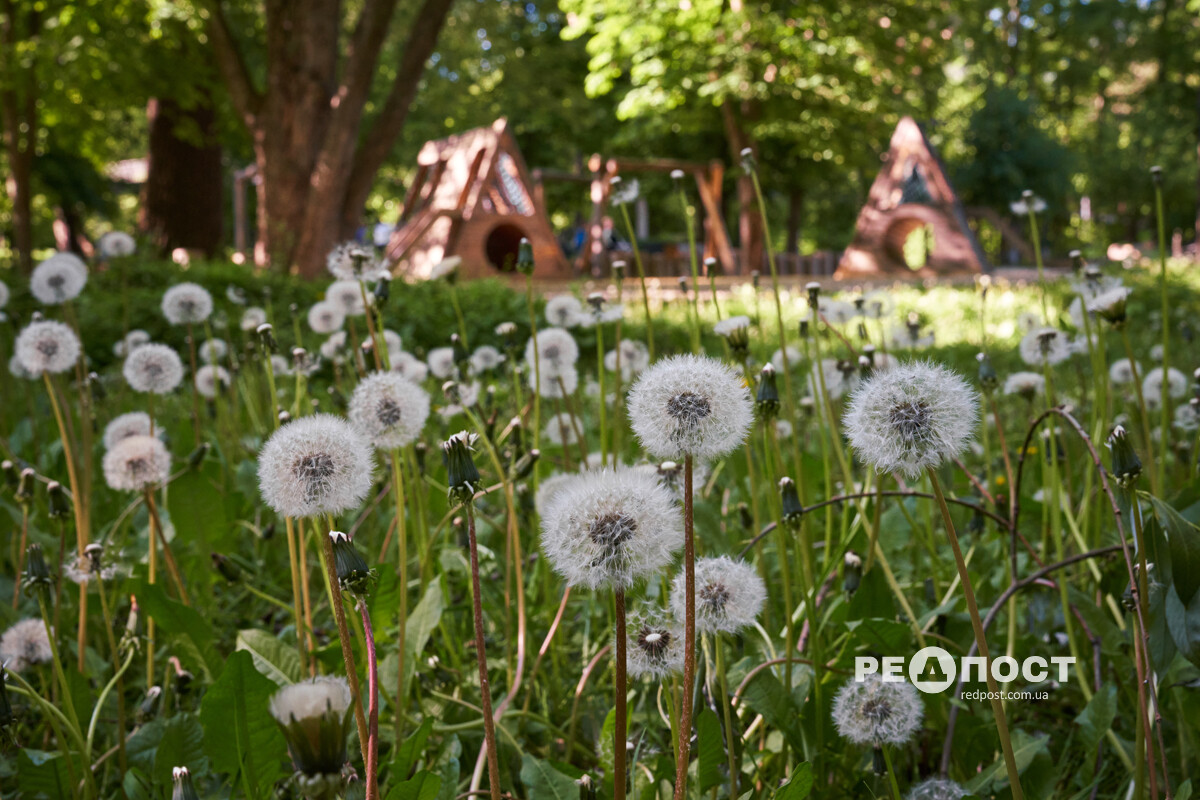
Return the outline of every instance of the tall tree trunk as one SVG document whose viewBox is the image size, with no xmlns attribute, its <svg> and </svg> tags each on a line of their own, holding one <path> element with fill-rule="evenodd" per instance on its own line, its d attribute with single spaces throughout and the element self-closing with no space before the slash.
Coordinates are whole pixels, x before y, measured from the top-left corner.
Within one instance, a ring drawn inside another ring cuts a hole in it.
<svg viewBox="0 0 1200 800">
<path fill-rule="evenodd" d="M 804 201 L 805 194 L 803 188 L 795 185 L 790 191 L 788 197 L 788 211 L 786 223 L 786 230 L 785 251 L 790 255 L 795 255 L 799 253 L 799 240 L 803 215 Z"/>
<path fill-rule="evenodd" d="M 210 101 L 185 110 L 172 98 L 150 100 L 147 111 L 149 122 L 149 172 L 142 199 L 139 226 L 161 255 L 178 248 L 200 251 L 211 258 L 220 250 L 223 222 L 222 150 L 217 143 L 215 113 Z M 181 126 L 186 125 L 200 139 L 181 137 Z"/>
<path fill-rule="evenodd" d="M 24 37 L 32 40 L 41 24 L 32 6 L 23 6 L 24 13 L 19 15 L 15 0 L 3 0 L 4 23 L 0 28 L 0 40 L 3 44 L 3 63 L 0 73 L 4 78 L 0 81 L 0 115 L 2 119 L 3 139 L 10 172 L 5 179 L 5 189 L 12 207 L 13 245 L 17 253 L 19 268 L 26 273 L 32 269 L 33 230 L 32 223 L 32 176 L 36 131 L 36 82 L 33 65 L 18 58 L 18 44 Z"/>
<path fill-rule="evenodd" d="M 764 235 L 762 221 L 757 206 L 757 200 L 752 180 L 738 165 L 737 195 L 739 206 L 739 234 L 740 268 L 743 274 L 756 270 L 762 270 L 764 261 Z M 742 150 L 748 147 L 754 150 L 754 142 L 741 124 L 745 114 L 745 102 L 741 111 L 735 109 L 731 101 L 722 104 L 722 116 L 733 164 L 740 165 Z"/>
</svg>

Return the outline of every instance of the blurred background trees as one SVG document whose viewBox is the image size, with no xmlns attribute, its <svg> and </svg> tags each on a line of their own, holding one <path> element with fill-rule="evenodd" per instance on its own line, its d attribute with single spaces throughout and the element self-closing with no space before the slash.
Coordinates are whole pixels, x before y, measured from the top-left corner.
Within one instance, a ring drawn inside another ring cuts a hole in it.
<svg viewBox="0 0 1200 800">
<path fill-rule="evenodd" d="M 590 153 L 725 161 L 727 222 L 735 240 L 755 241 L 756 215 L 741 213 L 753 197 L 736 164 L 741 148 L 752 148 L 762 169 L 778 248 L 806 252 L 843 247 L 898 117 L 911 113 L 938 146 L 965 203 L 1011 218 L 1008 206 L 1027 187 L 1048 201 L 1049 242 L 1058 254 L 1079 246 L 1100 255 L 1109 242 L 1153 239 L 1150 164 L 1164 165 L 1168 226 L 1187 246 L 1200 228 L 1200 0 L 1146 0 L 1136 3 L 1071 0 L 915 0 L 793 3 L 734 0 L 529 0 L 299 0 L 0 0 L 0 176 L 0 262 L 27 267 L 32 254 L 54 247 L 84 250 L 107 229 L 137 230 L 158 250 L 227 254 L 233 231 L 232 175 L 240 171 L 253 186 L 246 210 L 257 260 L 312 273 L 331 244 L 379 222 L 394 222 L 421 143 L 506 116 L 530 166 L 583 171 Z M 666 176 L 643 178 L 653 239 L 679 239 L 685 225 Z M 568 230 L 589 209 L 585 184 L 547 184 L 546 196 L 554 224 Z"/>
</svg>

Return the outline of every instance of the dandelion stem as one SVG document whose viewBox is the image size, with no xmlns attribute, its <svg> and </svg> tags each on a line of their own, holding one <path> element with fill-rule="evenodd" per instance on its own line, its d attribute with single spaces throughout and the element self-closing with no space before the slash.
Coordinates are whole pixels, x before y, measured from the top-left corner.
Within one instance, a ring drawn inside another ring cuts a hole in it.
<svg viewBox="0 0 1200 800">
<path fill-rule="evenodd" d="M 1003 706 L 999 698 L 998 688 L 991 671 L 990 654 L 971 582 L 951 516 L 935 469 L 931 466 L 927 471 L 942 517 L 955 559 L 963 592 L 967 605 L 979 653 L 983 658 L 991 704 L 1014 800 L 1022 800 L 1023 794 Z"/>
<path fill-rule="evenodd" d="M 1125 326 L 1121 325 L 1120 332 L 1123 344 L 1129 364 L 1131 373 L 1131 381 L 1134 386 L 1139 408 L 1139 413 L 1149 469 L 1147 471 L 1153 494 L 1161 497 L 1158 481 L 1158 474 L 1157 463 L 1153 452 L 1154 446 L 1149 419 L 1149 415 L 1142 386 L 1142 380 L 1134 356 L 1134 352 Z M 1165 407 L 1167 400 L 1167 380 L 1166 369 L 1164 365 L 1163 384 L 1160 394 L 1160 402 Z M 1168 440 L 1164 438 L 1161 443 L 1165 447 Z"/>
<path fill-rule="evenodd" d="M 724 719 L 727 759 L 730 783 L 730 798 L 738 798 L 739 768 L 736 748 L 737 736 L 733 724 L 733 720 L 724 650 L 724 636 L 720 633 L 716 633 L 714 645 L 716 653 L 716 671 L 720 686 L 722 711 Z"/>
<path fill-rule="evenodd" d="M 650 308 L 645 272 L 640 251 L 638 246 L 636 232 L 632 223 L 626 204 L 619 204 L 626 229 L 629 237 L 640 284 L 644 310 L 647 335 L 647 342 L 650 360 L 654 361 L 655 351 L 653 321 Z"/>
<path fill-rule="evenodd" d="M 626 793 L 627 770 L 626 765 L 626 730 L 627 726 L 626 717 L 627 686 L 626 679 L 626 649 L 627 641 L 625 592 L 619 588 L 614 590 L 615 620 L 615 641 L 614 666 L 615 675 L 614 754 L 614 791 L 616 800 L 624 800 Z"/>
<path fill-rule="evenodd" d="M 395 741 L 400 742 L 402 738 L 403 722 L 407 715 L 407 694 L 405 690 L 406 632 L 408 615 L 407 540 L 405 502 L 403 473 L 398 451 L 392 450 L 390 457 L 394 483 L 393 493 L 396 506 L 396 517 L 398 548 L 397 572 L 400 595 L 398 613 L 398 635 L 397 639 L 398 667 L 397 687 L 395 715 Z"/>
<path fill-rule="evenodd" d="M 676 767 L 676 780 L 674 790 L 674 800 L 685 800 L 687 793 L 688 769 L 696 662 L 695 645 L 695 558 L 693 492 L 693 457 L 689 452 L 684 459 L 684 547 L 685 593 L 684 666 L 682 695 L 679 710 L 678 751 Z"/>
<path fill-rule="evenodd" d="M 880 750 L 882 751 L 884 760 L 888 774 L 889 785 L 890 791 L 894 800 L 901 800 L 901 795 L 894 767 L 892 761 L 890 750 L 887 746 L 880 745 Z"/>
<path fill-rule="evenodd" d="M 472 499 L 462 504 L 467 522 L 469 542 L 472 583 L 472 596 L 475 645 L 480 682 L 481 704 L 484 719 L 485 741 L 489 779 L 489 789 L 492 800 L 500 800 L 500 784 L 495 731 L 484 638 L 483 619 L 474 508 Z"/>
<path fill-rule="evenodd" d="M 368 738 L 366 768 L 366 800 L 377 800 L 379 795 L 378 780 L 378 708 L 379 696 L 378 667 L 374 636 L 368 606 L 364 599 L 359 599 L 358 604 L 364 632 L 368 665 Z"/>
<path fill-rule="evenodd" d="M 1160 182 L 1155 180 L 1155 203 L 1159 251 L 1162 337 L 1162 367 L 1164 374 L 1162 398 L 1160 411 L 1161 439 L 1164 449 L 1162 466 L 1157 469 L 1151 460 L 1151 471 L 1152 475 L 1157 471 L 1160 481 L 1165 478 L 1166 462 L 1166 452 L 1169 428 L 1168 399 L 1166 374 L 1170 367 L 1169 347 L 1170 341 L 1170 309 L 1167 282 L 1167 257 L 1165 231 L 1163 190 Z"/>
<path fill-rule="evenodd" d="M 181 600 L 185 606 L 190 606 L 190 600 L 183 582 L 182 577 L 169 544 L 166 540 L 157 506 L 153 496 L 152 488 L 147 488 L 145 492 L 147 508 L 154 524 L 151 527 L 151 535 L 157 535 L 162 547 L 166 565 L 170 576 L 175 584 Z"/>
<path fill-rule="evenodd" d="M 291 517 L 285 517 L 286 536 L 288 545 L 292 588 L 294 621 L 296 632 L 298 653 L 302 667 L 307 669 L 308 665 L 307 650 L 305 644 L 306 631 L 302 619 L 302 607 L 300 583 L 300 569 L 298 558 L 295 526 Z"/>
</svg>

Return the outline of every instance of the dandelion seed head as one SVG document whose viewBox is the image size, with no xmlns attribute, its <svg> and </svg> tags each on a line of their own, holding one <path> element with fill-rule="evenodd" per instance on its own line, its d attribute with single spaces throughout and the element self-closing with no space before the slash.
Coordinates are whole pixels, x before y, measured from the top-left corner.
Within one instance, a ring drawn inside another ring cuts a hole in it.
<svg viewBox="0 0 1200 800">
<path fill-rule="evenodd" d="M 570 446 L 578 443 L 578 438 L 575 432 L 576 427 L 582 427 L 570 414 L 563 412 L 554 415 L 547 419 L 543 429 L 542 437 L 552 444 L 561 447 Z"/>
<path fill-rule="evenodd" d="M 843 326 L 848 323 L 858 314 L 853 304 L 823 295 L 818 298 L 818 310 L 828 324 L 835 326 Z"/>
<path fill-rule="evenodd" d="M 440 347 L 432 349 L 428 352 L 426 361 L 430 372 L 434 377 L 444 380 L 452 378 L 457 374 L 457 367 L 453 347 Z"/>
<path fill-rule="evenodd" d="M 169 288 L 163 295 L 161 306 L 163 314 L 171 325 L 182 325 L 202 323 L 209 318 L 213 310 L 213 298 L 207 290 L 195 283 L 185 282 Z"/>
<path fill-rule="evenodd" d="M 968 792 L 960 785 L 950 780 L 938 777 L 933 777 L 914 785 L 906 797 L 906 800 L 959 800 L 964 797 L 968 796 Z"/>
<path fill-rule="evenodd" d="M 183 366 L 179 355 L 167 345 L 151 343 L 139 347 L 126 358 L 122 371 L 126 380 L 134 391 L 157 394 L 166 394 L 175 389 L 183 379 Z"/>
<path fill-rule="evenodd" d="M 681 355 L 662 360 L 650 366 L 638 379 L 629 392 L 628 407 L 631 425 L 643 448 L 657 458 L 680 460 L 688 454 L 700 460 L 711 460 L 731 451 L 743 442 L 753 421 L 753 408 L 749 390 L 741 376 L 730 367 L 715 359 L 690 355 Z"/>
<path fill-rule="evenodd" d="M 18 621 L 7 629 L 0 638 L 0 660 L 6 669 L 16 672 L 22 672 L 35 665 L 49 663 L 52 659 L 52 651 L 44 622 L 38 618 L 29 618 Z"/>
<path fill-rule="evenodd" d="M 134 436 L 152 436 L 152 425 L 150 415 L 144 412 L 136 411 L 119 415 L 110 421 L 106 427 L 103 436 L 103 442 L 106 450 L 112 449 L 115 445 L 127 438 Z"/>
<path fill-rule="evenodd" d="M 267 316 L 265 310 L 260 307 L 249 307 L 244 310 L 239 322 L 239 326 L 242 331 L 249 332 L 257 331 L 258 327 L 267 323 Z"/>
<path fill-rule="evenodd" d="M 115 343 L 113 347 L 114 354 L 118 357 L 123 358 L 141 346 L 151 342 L 150 334 L 144 330 L 140 329 L 133 329 L 128 332 L 123 339 Z"/>
<path fill-rule="evenodd" d="M 799 349 L 788 345 L 787 350 L 787 368 L 793 369 L 803 362 L 803 356 Z M 782 373 L 784 370 L 784 353 L 782 349 L 777 349 L 771 354 L 770 363 L 776 371 Z"/>
<path fill-rule="evenodd" d="M 895 309 L 895 299 L 890 291 L 880 289 L 865 293 L 862 299 L 862 313 L 865 317 L 876 320 L 883 319 L 891 315 Z"/>
<path fill-rule="evenodd" d="M 11 375 L 15 378 L 22 380 L 35 380 L 39 378 L 39 375 L 27 370 L 21 362 L 18 355 L 15 352 L 9 359 L 8 364 L 8 368 Z"/>
<path fill-rule="evenodd" d="M 331 284 L 326 291 L 325 300 L 335 306 L 346 317 L 363 316 L 366 312 L 363 297 L 363 290 L 357 280 L 339 280 Z"/>
<path fill-rule="evenodd" d="M 347 334 L 343 331 L 337 331 L 332 334 L 320 345 L 319 350 L 320 355 L 325 359 L 339 363 L 343 361 L 347 346 Z"/>
<path fill-rule="evenodd" d="M 766 587 L 755 569 L 744 562 L 725 556 L 697 559 L 695 563 L 695 611 L 696 629 L 701 632 L 714 633 L 725 632 L 734 633 L 754 624 L 766 600 Z M 670 596 L 671 609 L 676 618 L 683 619 L 686 612 L 686 575 L 681 571 L 673 580 Z"/>
<path fill-rule="evenodd" d="M 655 609 L 643 609 L 632 614 L 627 624 L 627 669 L 632 676 L 659 679 L 682 671 L 684 656 L 684 633 L 677 623 L 667 614 Z"/>
<path fill-rule="evenodd" d="M 122 231 L 111 231 L 102 235 L 97 242 L 97 249 L 102 259 L 108 259 L 124 257 L 134 254 L 137 248 L 135 239 L 130 235 Z"/>
<path fill-rule="evenodd" d="M 395 372 L 380 372 L 366 376 L 355 388 L 349 406 L 349 421 L 379 450 L 392 450 L 407 446 L 419 436 L 428 418 L 430 410 L 430 397 L 425 390 Z"/>
<path fill-rule="evenodd" d="M 75 299 L 83 290 L 88 280 L 88 270 L 83 261 L 72 253 L 60 252 L 41 262 L 35 268 L 30 279 L 30 290 L 37 301 L 45 305 L 58 305 Z"/>
<path fill-rule="evenodd" d="M 663 569 L 683 543 L 682 519 L 679 508 L 666 490 L 642 473 L 625 468 L 586 472 L 560 487 L 548 501 L 542 521 L 542 548 L 556 572 L 571 586 L 628 588 L 637 581 Z"/>
<path fill-rule="evenodd" d="M 215 398 L 221 392 L 223 388 L 231 383 L 230 373 L 222 366 L 210 364 L 206 364 L 197 369 L 194 379 L 196 390 L 202 396 L 209 399 Z"/>
<path fill-rule="evenodd" d="M 425 362 L 405 351 L 390 353 L 390 362 L 391 371 L 416 384 L 423 382 L 429 374 L 429 368 Z"/>
<path fill-rule="evenodd" d="M 1124 385 L 1131 384 L 1135 379 L 1135 374 L 1140 375 L 1145 374 L 1141 366 L 1132 362 L 1127 358 L 1123 358 L 1115 361 L 1110 365 L 1108 374 L 1111 383 L 1115 385 Z"/>
<path fill-rule="evenodd" d="M 916 688 L 906 681 L 886 682 L 877 674 L 869 674 L 861 681 L 851 679 L 835 695 L 832 714 L 834 724 L 841 736 L 858 745 L 878 746 L 883 744 L 902 745 L 910 741 L 920 728 L 923 717 L 923 705 Z"/>
<path fill-rule="evenodd" d="M 138 491 L 161 484 L 169 477 L 171 457 L 162 441 L 156 437 L 147 435 L 129 436 L 114 444 L 105 454 L 102 464 L 106 482 L 110 488 L 119 491 Z"/>
<path fill-rule="evenodd" d="M 900 472 L 910 478 L 959 455 L 970 441 L 978 417 L 978 398 L 976 392 L 957 374 L 942 366 L 927 362 L 910 362 L 872 375 L 851 396 L 843 421 L 851 445 L 865 463 L 872 464 L 879 473 Z"/>
<path fill-rule="evenodd" d="M 1029 331 L 1022 339 L 1018 348 L 1021 358 L 1027 365 L 1039 367 L 1044 366 L 1054 366 L 1066 360 L 1071 354 L 1071 350 L 1066 334 L 1057 329 L 1043 326 Z"/>
<path fill-rule="evenodd" d="M 526 343 L 525 358 L 531 374 L 535 372 L 535 346 L 538 360 L 536 366 L 542 378 L 555 377 L 574 368 L 579 356 L 579 348 L 573 336 L 563 328 L 554 327 L 541 330 Z"/>
<path fill-rule="evenodd" d="M 1030 401 L 1036 395 L 1044 392 L 1045 382 L 1044 376 L 1035 372 L 1023 371 L 1018 371 L 1007 376 L 1004 383 L 1003 390 L 1004 395 L 1019 395 Z"/>
<path fill-rule="evenodd" d="M 561 328 L 568 328 L 575 327 L 581 324 L 586 316 L 582 304 L 575 296 L 568 294 L 561 294 L 548 299 L 545 304 L 544 315 L 549 324 Z"/>
<path fill-rule="evenodd" d="M 348 241 L 335 246 L 327 257 L 326 264 L 328 271 L 340 280 L 359 281 L 375 281 L 387 275 L 386 265 L 380 260 L 376 258 L 372 250 L 354 241 Z"/>
<path fill-rule="evenodd" d="M 296 518 L 336 514 L 359 505 L 370 489 L 373 473 L 370 444 L 347 420 L 328 414 L 314 414 L 288 423 L 277 430 L 261 449 L 258 459 L 259 486 L 263 499 L 280 515 Z"/>
<path fill-rule="evenodd" d="M 573 365 L 558 371 L 551 373 L 542 372 L 540 384 L 536 382 L 537 375 L 532 368 L 528 369 L 527 376 L 530 388 L 537 392 L 543 399 L 561 399 L 573 396 L 578 386 L 579 374 Z"/>
<path fill-rule="evenodd" d="M 490 345 L 482 345 L 474 350 L 470 357 L 470 374 L 475 375 L 482 374 L 498 368 L 505 360 L 505 356 L 496 348 Z"/>
<path fill-rule="evenodd" d="M 621 376 L 623 381 L 628 381 L 646 369 L 649 365 L 649 351 L 645 344 L 635 339 L 622 339 L 619 345 L 619 356 Z M 612 349 L 605 354 L 604 363 L 605 369 L 611 372 L 616 372 L 618 365 L 618 349 Z"/>
<path fill-rule="evenodd" d="M 319 334 L 325 335 L 341 330 L 345 321 L 345 315 L 340 306 L 328 300 L 322 300 L 311 306 L 307 314 L 307 321 L 310 329 Z"/>
<path fill-rule="evenodd" d="M 37 377 L 45 373 L 55 374 L 65 372 L 73 368 L 81 355 L 81 344 L 72 329 L 63 323 L 51 320 L 33 321 L 21 331 L 15 343 L 14 352 L 24 370 Z"/>
<path fill-rule="evenodd" d="M 221 361 L 226 355 L 228 351 L 228 345 L 224 340 L 218 339 L 207 339 L 201 345 L 198 350 L 198 355 L 201 361 L 207 364 L 213 364 Z"/>
<path fill-rule="evenodd" d="M 1170 399 L 1180 399 L 1187 393 L 1188 385 L 1187 377 L 1180 371 L 1173 368 L 1168 369 L 1165 373 L 1163 367 L 1155 367 L 1145 374 L 1142 384 L 1142 391 L 1146 404 L 1155 408 L 1159 408 L 1164 400 L 1164 379 L 1166 384 L 1166 392 Z"/>
</svg>

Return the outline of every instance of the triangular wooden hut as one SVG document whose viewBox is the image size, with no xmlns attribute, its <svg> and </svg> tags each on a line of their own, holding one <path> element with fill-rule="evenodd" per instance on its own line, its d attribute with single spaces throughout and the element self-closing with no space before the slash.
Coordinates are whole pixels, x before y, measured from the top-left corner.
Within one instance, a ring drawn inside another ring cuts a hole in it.
<svg viewBox="0 0 1200 800">
<path fill-rule="evenodd" d="M 895 130 L 882 168 L 870 189 L 868 199 L 857 220 L 854 239 L 842 255 L 835 278 L 908 275 L 930 276 L 981 272 L 989 268 L 985 255 L 968 224 L 964 209 L 946 174 L 944 166 L 919 125 L 910 117 L 903 117 Z M 916 231 L 924 234 L 924 258 L 914 265 L 905 256 L 905 246 Z"/>
<path fill-rule="evenodd" d="M 400 274 L 426 279 L 432 268 L 445 258 L 456 256 L 462 258 L 459 274 L 466 278 L 512 274 L 521 238 L 527 238 L 533 246 L 536 278 L 570 278 L 570 267 L 552 231 L 544 208 L 533 191 L 533 182 L 504 118 L 489 126 L 424 144 L 418 156 L 419 169 L 407 193 L 400 217 L 385 254 Z"/>
</svg>

